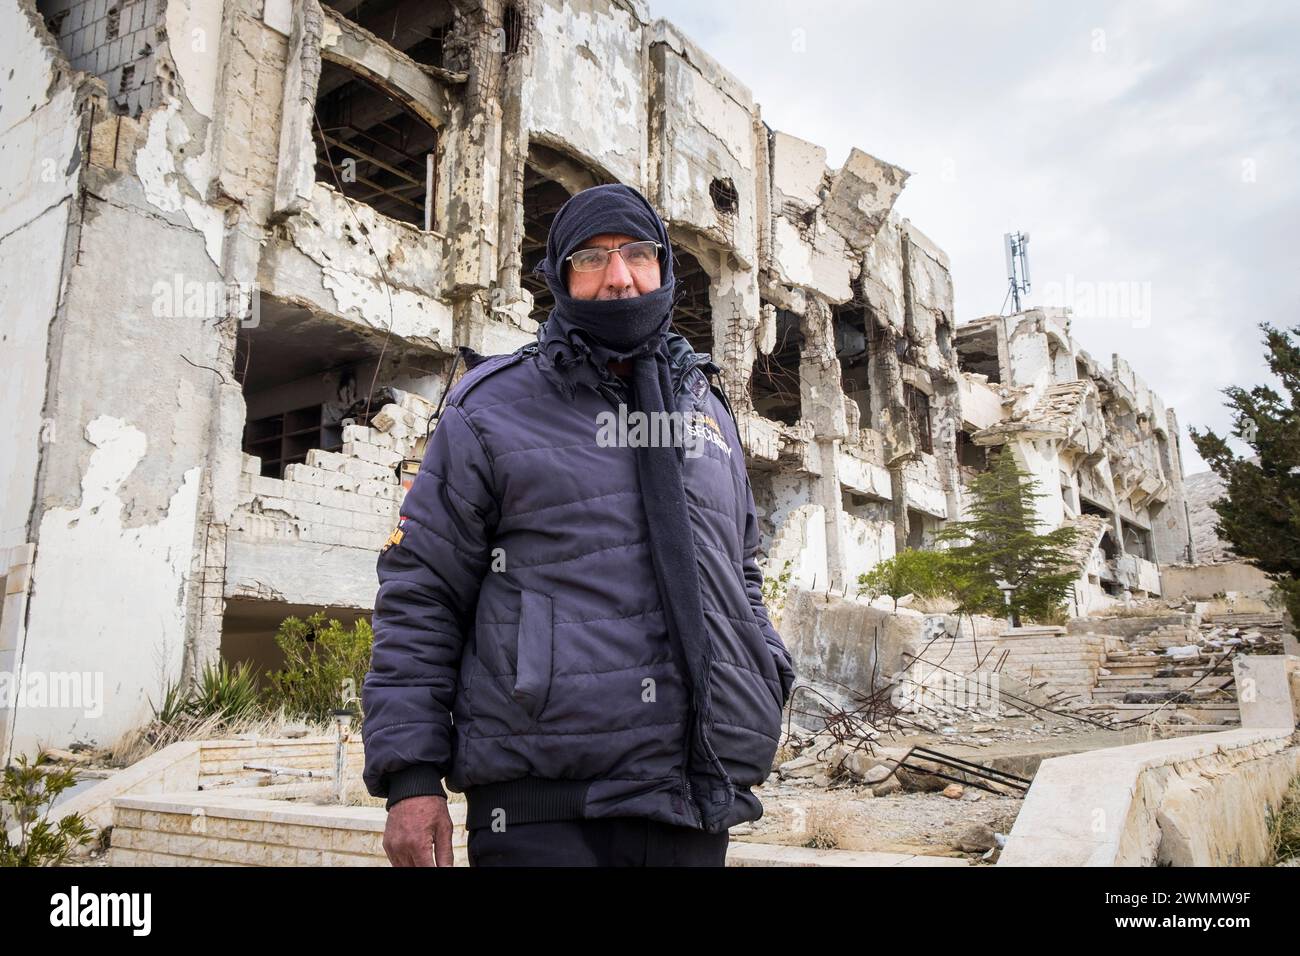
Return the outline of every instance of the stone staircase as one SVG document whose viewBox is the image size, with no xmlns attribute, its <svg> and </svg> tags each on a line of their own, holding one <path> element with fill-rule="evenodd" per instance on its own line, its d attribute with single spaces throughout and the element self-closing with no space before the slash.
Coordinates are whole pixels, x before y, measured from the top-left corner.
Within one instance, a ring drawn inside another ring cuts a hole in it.
<svg viewBox="0 0 1300 956">
<path fill-rule="evenodd" d="M 1166 724 L 1186 732 L 1204 732 L 1238 725 L 1240 721 L 1233 678 L 1230 652 L 1201 654 L 1194 658 L 1174 659 L 1163 654 L 1138 650 L 1127 650 L 1109 653 L 1091 693 L 1094 705 L 1090 710 L 1096 716 L 1109 714 L 1113 722 L 1139 721 Z"/>
<path fill-rule="evenodd" d="M 1123 637 L 1123 647 L 1109 651 L 1091 695 L 1095 705 L 1090 712 L 1116 723 L 1134 722 L 1162 724 L 1181 733 L 1212 732 L 1241 724 L 1231 658 L 1246 649 L 1267 652 L 1280 642 L 1284 624 L 1280 614 L 1222 614 L 1200 618 L 1192 613 L 1159 617 L 1081 621 L 1075 626 L 1118 631 Z"/>
<path fill-rule="evenodd" d="M 1181 610 L 1158 615 L 1076 619 L 1066 627 L 1031 626 L 972 636 L 966 626 L 955 640 L 938 642 L 913 659 L 955 673 L 998 672 L 1018 678 L 1049 693 L 1053 708 L 1067 710 L 1110 724 L 1157 723 L 1178 734 L 1218 731 L 1241 724 L 1231 661 L 1236 652 L 1280 653 L 1287 626 L 1281 614 L 1232 614 L 1202 615 Z"/>
<path fill-rule="evenodd" d="M 954 640 L 936 642 L 921 654 L 904 656 L 921 664 L 938 666 L 951 673 L 972 675 L 978 672 L 1004 674 L 1034 686 L 1046 685 L 1054 700 L 1063 704 L 1086 705 L 1109 650 L 1124 648 L 1123 639 L 1103 634 L 1067 633 L 1066 628 L 1054 626 L 1024 626 L 972 638 L 968 626 L 963 626 L 961 635 Z"/>
</svg>

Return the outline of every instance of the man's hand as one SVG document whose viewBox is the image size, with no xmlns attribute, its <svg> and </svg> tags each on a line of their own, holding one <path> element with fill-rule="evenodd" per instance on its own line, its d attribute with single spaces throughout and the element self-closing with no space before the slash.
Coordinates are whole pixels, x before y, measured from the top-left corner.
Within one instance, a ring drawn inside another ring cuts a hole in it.
<svg viewBox="0 0 1300 956">
<path fill-rule="evenodd" d="M 452 833 L 453 827 L 446 798 L 432 795 L 423 795 L 405 798 L 396 803 L 388 813 L 383 840 L 384 850 L 392 866 L 453 866 Z"/>
</svg>

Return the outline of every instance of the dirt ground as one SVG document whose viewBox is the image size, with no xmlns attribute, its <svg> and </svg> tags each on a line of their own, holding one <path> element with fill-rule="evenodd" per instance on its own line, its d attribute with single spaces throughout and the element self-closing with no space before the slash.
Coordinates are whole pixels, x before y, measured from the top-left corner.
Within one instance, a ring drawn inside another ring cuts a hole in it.
<svg viewBox="0 0 1300 956">
<path fill-rule="evenodd" d="M 956 845 L 959 836 L 975 824 L 984 824 L 995 833 L 1008 834 L 1023 802 L 1017 798 L 967 791 L 961 799 L 953 799 L 936 792 L 906 792 L 877 797 L 865 786 L 824 789 L 805 779 L 766 784 L 754 790 L 764 805 L 764 816 L 757 822 L 731 830 L 733 839 L 803 846 L 811 844 L 842 849 L 978 858 L 979 852 L 962 852 Z"/>
</svg>

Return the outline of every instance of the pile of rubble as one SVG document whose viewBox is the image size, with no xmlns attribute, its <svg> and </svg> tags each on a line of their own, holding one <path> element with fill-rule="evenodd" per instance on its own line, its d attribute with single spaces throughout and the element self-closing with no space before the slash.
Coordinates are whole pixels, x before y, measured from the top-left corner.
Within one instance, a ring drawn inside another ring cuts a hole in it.
<svg viewBox="0 0 1300 956">
<path fill-rule="evenodd" d="M 881 745 L 874 742 L 874 736 L 838 739 L 832 733 L 802 734 L 797 732 L 788 738 L 785 746 L 793 755 L 779 764 L 770 782 L 780 782 L 796 786 L 813 786 L 828 789 L 851 787 L 862 790 L 855 795 L 885 796 L 900 792 L 937 792 L 951 799 L 978 801 L 983 795 L 980 789 L 951 780 L 951 772 L 936 762 L 916 755 L 910 747 Z"/>
</svg>

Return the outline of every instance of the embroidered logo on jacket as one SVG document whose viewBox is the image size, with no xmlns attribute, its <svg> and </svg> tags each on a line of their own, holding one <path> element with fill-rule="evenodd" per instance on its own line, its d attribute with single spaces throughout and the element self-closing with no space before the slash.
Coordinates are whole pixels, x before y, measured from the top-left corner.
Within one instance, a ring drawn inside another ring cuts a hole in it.
<svg viewBox="0 0 1300 956">
<path fill-rule="evenodd" d="M 688 434 L 713 444 L 730 457 L 732 449 L 725 439 L 718 424 L 714 418 L 706 414 L 697 411 L 686 421 L 685 426 Z"/>
</svg>

